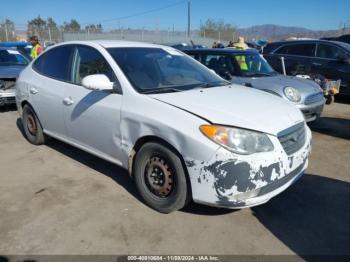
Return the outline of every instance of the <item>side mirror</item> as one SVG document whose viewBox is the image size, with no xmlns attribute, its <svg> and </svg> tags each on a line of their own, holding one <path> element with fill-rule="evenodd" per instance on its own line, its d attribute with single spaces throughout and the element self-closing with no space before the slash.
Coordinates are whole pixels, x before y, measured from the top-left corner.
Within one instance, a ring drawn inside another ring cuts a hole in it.
<svg viewBox="0 0 350 262">
<path fill-rule="evenodd" d="M 114 83 L 110 81 L 106 75 L 102 74 L 95 74 L 93 75 L 89 75 L 83 78 L 82 81 L 82 86 L 90 90 L 113 90 Z"/>
</svg>

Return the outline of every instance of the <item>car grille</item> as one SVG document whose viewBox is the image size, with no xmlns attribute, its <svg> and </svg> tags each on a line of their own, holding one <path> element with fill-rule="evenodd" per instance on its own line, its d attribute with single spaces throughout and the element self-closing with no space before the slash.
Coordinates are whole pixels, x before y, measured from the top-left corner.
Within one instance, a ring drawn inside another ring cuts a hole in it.
<svg viewBox="0 0 350 262">
<path fill-rule="evenodd" d="M 323 100 L 324 96 L 323 98 L 323 93 L 319 92 L 321 93 L 318 93 L 310 95 L 307 97 L 306 98 L 304 103 L 307 105 L 315 103 Z"/>
<path fill-rule="evenodd" d="M 279 133 L 278 138 L 283 148 L 288 155 L 290 155 L 296 152 L 305 144 L 306 136 L 305 129 L 305 125 L 304 123 L 300 123 Z"/>
</svg>

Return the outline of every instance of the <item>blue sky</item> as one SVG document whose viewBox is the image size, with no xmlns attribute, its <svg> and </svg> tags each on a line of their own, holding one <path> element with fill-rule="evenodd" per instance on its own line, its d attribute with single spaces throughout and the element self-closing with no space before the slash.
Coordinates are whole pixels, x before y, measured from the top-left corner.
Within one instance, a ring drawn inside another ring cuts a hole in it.
<svg viewBox="0 0 350 262">
<path fill-rule="evenodd" d="M 39 15 L 44 18 L 51 17 L 60 24 L 73 18 L 77 19 L 82 24 L 101 22 L 105 29 L 118 28 L 118 18 L 136 14 L 146 11 L 173 5 L 164 9 L 133 17 L 120 19 L 121 27 L 156 29 L 154 28 L 165 29 L 175 27 L 175 30 L 185 30 L 187 23 L 187 1 L 175 0 L 87 0 L 40 0 L 1 0 L 0 21 L 6 18 L 13 20 L 21 30 L 25 27 L 27 21 Z M 246 1 L 230 0 L 191 0 L 192 6 L 192 28 L 198 29 L 201 22 L 209 18 L 222 19 L 239 27 L 246 27 L 263 24 L 273 24 L 305 27 L 311 29 L 338 29 L 342 23 L 347 22 L 350 26 L 350 0 L 344 0 L 262 0 L 250 0 Z"/>
</svg>

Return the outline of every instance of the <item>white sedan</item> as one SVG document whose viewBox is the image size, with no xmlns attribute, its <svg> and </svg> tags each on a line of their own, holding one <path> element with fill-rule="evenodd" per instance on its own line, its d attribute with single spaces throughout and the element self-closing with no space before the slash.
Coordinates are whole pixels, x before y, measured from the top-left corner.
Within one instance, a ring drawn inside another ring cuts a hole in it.
<svg viewBox="0 0 350 262">
<path fill-rule="evenodd" d="M 48 137 L 54 137 L 129 170 L 144 201 L 154 209 L 166 213 L 183 208 L 189 200 L 210 205 L 231 208 L 242 208 L 264 203 L 287 188 L 301 176 L 306 168 L 311 147 L 311 134 L 300 111 L 293 105 L 267 93 L 231 84 L 224 80 L 192 58 L 170 47 L 143 43 L 118 41 L 76 41 L 57 45 L 44 52 L 21 73 L 16 85 L 16 100 L 28 141 L 36 145 L 44 144 Z"/>
</svg>

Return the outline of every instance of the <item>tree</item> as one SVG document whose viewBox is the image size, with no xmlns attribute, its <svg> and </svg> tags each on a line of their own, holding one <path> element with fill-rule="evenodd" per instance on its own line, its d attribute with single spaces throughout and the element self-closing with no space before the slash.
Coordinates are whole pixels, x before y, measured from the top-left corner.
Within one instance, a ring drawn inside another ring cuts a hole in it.
<svg viewBox="0 0 350 262">
<path fill-rule="evenodd" d="M 52 19 L 54 18 L 49 17 L 46 21 L 46 26 L 48 34 L 48 39 L 50 40 L 59 41 L 61 37 L 61 34 L 56 22 Z"/>
<path fill-rule="evenodd" d="M 226 23 L 222 20 L 220 20 L 216 21 L 212 19 L 208 19 L 200 28 L 201 35 L 204 36 L 216 39 L 228 41 L 229 40 L 233 40 L 234 34 L 236 30 L 236 27 L 231 24 Z"/>
<path fill-rule="evenodd" d="M 101 24 L 93 25 L 95 24 L 91 24 L 85 27 L 85 31 L 89 33 L 102 33 L 103 31 L 102 25 Z"/>
<path fill-rule="evenodd" d="M 0 25 L 0 41 L 14 41 L 16 40 L 15 31 L 15 27 L 14 22 L 8 19 L 7 19 L 2 23 Z"/>
<path fill-rule="evenodd" d="M 44 39 L 48 37 L 48 35 L 46 25 L 46 21 L 41 18 L 40 15 L 38 17 L 33 19 L 33 20 L 28 21 L 27 28 L 27 33 L 29 37 L 35 35 L 40 39 Z"/>
<path fill-rule="evenodd" d="M 63 27 L 64 32 L 75 33 L 76 33 L 80 32 L 81 28 L 80 24 L 74 19 L 70 19 L 72 20 L 69 22 L 64 22 Z"/>
</svg>

